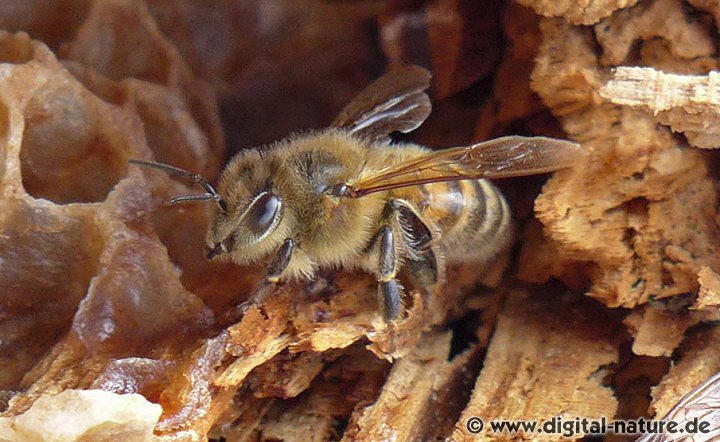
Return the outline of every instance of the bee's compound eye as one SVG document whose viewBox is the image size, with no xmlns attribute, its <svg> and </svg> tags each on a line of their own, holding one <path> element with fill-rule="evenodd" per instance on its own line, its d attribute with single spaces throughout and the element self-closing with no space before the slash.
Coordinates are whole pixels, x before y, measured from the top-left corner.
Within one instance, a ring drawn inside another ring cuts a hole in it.
<svg viewBox="0 0 720 442">
<path fill-rule="evenodd" d="M 282 204 L 281 199 L 271 192 L 264 192 L 254 201 L 248 215 L 248 225 L 251 231 L 257 235 L 264 235 L 270 228 L 276 219 Z"/>
</svg>

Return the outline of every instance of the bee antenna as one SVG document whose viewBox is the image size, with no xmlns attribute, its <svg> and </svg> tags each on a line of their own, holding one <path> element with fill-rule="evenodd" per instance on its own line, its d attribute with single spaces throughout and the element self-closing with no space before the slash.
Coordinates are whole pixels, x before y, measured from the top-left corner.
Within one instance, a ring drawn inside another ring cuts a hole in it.
<svg viewBox="0 0 720 442">
<path fill-rule="evenodd" d="M 223 212 L 227 212 L 227 205 L 224 199 L 219 195 L 211 184 L 202 176 L 176 167 L 161 163 L 135 159 L 130 159 L 129 162 L 142 167 L 152 168 L 163 171 L 169 174 L 181 177 L 189 180 L 201 186 L 206 192 L 205 194 L 189 195 L 182 195 L 174 197 L 170 200 L 170 204 L 192 201 L 215 200 Z"/>
<path fill-rule="evenodd" d="M 186 202 L 199 201 L 208 200 L 212 200 L 216 199 L 214 195 L 209 194 L 194 194 L 182 195 L 176 196 L 170 199 L 169 203 L 172 205 L 179 203 Z"/>
</svg>

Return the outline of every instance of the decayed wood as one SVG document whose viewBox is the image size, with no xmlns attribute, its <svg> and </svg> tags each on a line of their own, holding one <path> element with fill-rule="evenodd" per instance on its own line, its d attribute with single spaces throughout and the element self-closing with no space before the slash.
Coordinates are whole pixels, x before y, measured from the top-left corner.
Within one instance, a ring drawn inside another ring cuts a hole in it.
<svg viewBox="0 0 720 442">
<path fill-rule="evenodd" d="M 312 382 L 325 366 L 325 358 L 330 359 L 334 356 L 332 351 L 326 354 L 313 352 L 306 352 L 295 354 L 288 352 L 283 352 L 272 360 L 256 368 L 252 373 L 248 381 L 256 397 L 277 397 L 285 399 L 295 397 L 307 389 Z"/>
<path fill-rule="evenodd" d="M 572 296 L 566 297 L 559 293 L 538 294 L 517 291 L 510 294 L 505 307 L 499 317 L 497 327 L 487 352 L 485 363 L 475 385 L 471 399 L 458 422 L 452 439 L 462 441 L 485 440 L 514 440 L 516 436 L 491 434 L 487 422 L 491 419 L 533 419 L 542 420 L 561 415 L 565 418 L 613 416 L 617 406 L 613 392 L 602 384 L 601 368 L 617 360 L 619 318 L 604 316 L 595 311 L 596 305 Z M 472 417 L 478 417 L 486 421 L 484 432 L 479 435 L 469 433 L 465 424 Z M 526 440 L 537 440 L 538 435 L 525 435 Z M 558 436 L 550 436 L 550 440 L 555 440 Z"/>
<path fill-rule="evenodd" d="M 480 362 L 477 348 L 471 348 L 448 362 L 451 334 L 443 333 L 425 336 L 411 354 L 396 363 L 391 371 L 380 395 L 374 403 L 366 408 L 353 420 L 355 427 L 347 430 L 343 439 L 349 441 L 406 440 L 431 440 L 448 435 L 465 401 L 474 370 Z"/>
<path fill-rule="evenodd" d="M 720 305 L 720 276 L 711 269 L 707 267 L 702 267 L 698 274 L 698 279 L 700 287 L 697 299 L 693 306 L 694 309 L 701 310 L 709 309 L 710 310 L 716 310 Z"/>
<path fill-rule="evenodd" d="M 715 222 L 716 190 L 702 158 L 696 151 L 683 148 L 668 131 L 658 127 L 651 117 L 638 111 L 612 104 L 602 99 L 596 91 L 606 82 L 608 71 L 600 66 L 589 33 L 555 20 L 546 20 L 541 26 L 544 36 L 533 77 L 533 87 L 561 120 L 566 131 L 579 139 L 590 153 L 588 162 L 569 171 L 558 172 L 545 186 L 534 207 L 558 257 L 550 268 L 542 255 L 547 251 L 535 241 L 526 241 L 520 276 L 528 280 L 541 281 L 551 275 L 563 277 L 569 284 L 576 283 L 581 275 L 592 282 L 588 294 L 611 306 L 633 307 L 647 302 L 651 297 L 660 298 L 682 294 L 697 289 L 697 273 L 702 265 L 718 268 L 718 227 Z"/>
<path fill-rule="evenodd" d="M 715 148 L 720 147 L 720 87 L 720 74 L 716 71 L 703 76 L 679 75 L 664 73 L 651 68 L 619 67 L 614 73 L 613 77 L 600 91 L 601 95 L 616 104 L 639 108 L 650 112 L 662 124 L 669 125 L 674 131 L 684 133 L 691 144 L 704 148 Z"/>
<path fill-rule="evenodd" d="M 663 51 L 653 56 L 646 51 L 642 54 L 651 65 L 664 62 L 663 57 L 685 62 L 689 67 L 697 64 L 697 60 L 703 58 L 712 58 L 715 52 L 712 31 L 694 16 L 684 9 L 682 3 L 674 0 L 652 0 L 639 3 L 633 7 L 619 11 L 594 26 L 594 33 L 602 49 L 601 62 L 606 65 L 614 66 L 622 64 L 631 54 L 633 45 L 642 42 L 660 40 L 669 46 L 669 57 Z M 650 47 L 655 50 L 660 49 L 655 46 Z"/>
<path fill-rule="evenodd" d="M 519 3 L 532 8 L 538 14 L 547 17 L 563 17 L 571 23 L 578 25 L 590 25 L 620 9 L 626 8 L 635 4 L 639 0 L 588 0 L 580 2 L 571 0 L 554 1 L 552 0 L 520 0 Z"/>
<path fill-rule="evenodd" d="M 327 363 L 321 374 L 315 378 L 309 388 L 295 398 L 285 399 L 280 390 L 277 398 L 264 397 L 258 398 L 256 380 L 251 380 L 233 399 L 231 404 L 219 419 L 212 432 L 214 437 L 224 437 L 228 440 L 239 441 L 266 440 L 325 440 L 353 433 L 357 429 L 352 420 L 377 398 L 387 376 L 390 364 L 374 355 L 359 345 L 355 345 L 338 354 L 336 359 Z M 279 358 L 269 364 L 280 362 L 287 358 Z"/>
<path fill-rule="evenodd" d="M 641 308 L 636 309 L 625 319 L 625 323 L 634 338 L 632 350 L 636 355 L 659 356 L 671 356 L 676 347 L 681 343 L 688 328 L 699 320 L 684 308 L 676 308 L 661 306 L 647 305 Z"/>
<path fill-rule="evenodd" d="M 716 327 L 697 330 L 688 336 L 678 348 L 677 359 L 663 379 L 652 391 L 653 400 L 651 404 L 651 410 L 655 412 L 655 416 L 665 416 L 685 394 L 720 370 L 720 330 Z M 705 266 L 699 273 L 699 281 L 701 286 L 697 300 L 693 307 L 692 313 L 704 315 L 708 318 L 717 320 L 718 314 L 717 300 L 720 295 L 720 280 L 715 272 Z M 702 413 L 702 408 L 697 408 L 698 412 Z"/>
</svg>

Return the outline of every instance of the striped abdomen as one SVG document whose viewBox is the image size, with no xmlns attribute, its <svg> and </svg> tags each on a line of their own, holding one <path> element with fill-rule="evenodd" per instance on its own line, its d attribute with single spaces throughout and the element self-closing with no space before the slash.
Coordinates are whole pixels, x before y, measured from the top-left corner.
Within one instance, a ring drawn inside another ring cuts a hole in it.
<svg viewBox="0 0 720 442">
<path fill-rule="evenodd" d="M 464 261 L 473 260 L 484 261 L 491 258 L 508 246 L 511 240 L 511 215 L 507 202 L 496 187 L 486 180 L 463 180 L 459 181 L 419 185 L 402 190 L 396 195 L 414 205 L 419 215 L 427 224 L 435 227 L 435 234 L 439 236 L 439 242 L 446 258 L 450 261 Z"/>
</svg>

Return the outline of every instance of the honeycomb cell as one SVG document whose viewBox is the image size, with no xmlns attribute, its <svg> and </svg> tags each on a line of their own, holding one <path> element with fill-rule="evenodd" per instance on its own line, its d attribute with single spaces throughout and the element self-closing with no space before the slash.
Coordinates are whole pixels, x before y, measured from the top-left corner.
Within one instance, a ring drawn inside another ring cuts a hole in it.
<svg viewBox="0 0 720 442">
<path fill-rule="evenodd" d="M 214 107 L 204 106 L 201 99 L 196 97 L 184 98 L 185 89 L 180 90 L 136 79 L 127 79 L 120 81 L 114 81 L 93 70 L 75 61 L 65 61 L 64 65 L 73 76 L 99 98 L 108 103 L 127 109 L 132 108 L 141 120 L 148 146 L 153 153 L 155 160 L 201 174 L 211 180 L 218 175 L 220 163 L 224 157 L 223 150 L 216 147 L 217 141 L 208 127 L 216 127 L 217 113 Z"/>
<path fill-rule="evenodd" d="M 22 375 L 69 329 L 73 316 L 96 271 L 103 242 L 92 222 L 89 213 L 80 213 L 69 215 L 56 206 L 29 206 L 22 202 L 6 201 L 2 203 L 0 222 L 0 312 L 0 390 L 17 388 Z"/>
<path fill-rule="evenodd" d="M 130 77 L 162 84 L 170 83 L 176 75 L 175 69 L 181 58 L 159 32 L 144 3 L 131 0 L 110 0 L 101 2 L 94 2 L 85 21 L 65 53 L 66 58 L 77 61 L 94 69 L 113 80 L 119 80 Z"/>
<path fill-rule="evenodd" d="M 127 142 L 122 132 L 107 115 L 111 110 L 94 98 L 78 84 L 56 84 L 51 87 L 43 88 L 31 99 L 24 111 L 25 127 L 20 155 L 23 186 L 30 195 L 62 204 L 78 202 L 102 202 L 114 185 L 127 173 Z"/>
<path fill-rule="evenodd" d="M 184 288 L 201 298 L 208 307 L 212 309 L 216 316 L 221 317 L 229 310 L 247 299 L 262 274 L 263 268 L 256 266 L 239 266 L 229 262 L 209 261 L 205 255 L 205 236 L 212 214 L 212 208 L 200 203 L 183 205 L 161 207 L 151 213 L 151 219 L 154 230 L 165 247 L 172 263 L 181 271 L 180 280 Z M 175 194 L 187 193 L 178 186 Z M 172 194 L 168 193 L 162 198 L 168 200 Z"/>
<path fill-rule="evenodd" d="M 153 346 L 159 340 L 187 339 L 195 333 L 201 332 L 213 322 L 212 314 L 196 296 L 184 290 L 177 278 L 173 266 L 169 261 L 163 247 L 154 239 L 128 232 L 123 235 L 113 233 L 113 243 L 108 243 L 102 266 L 95 278 L 73 321 L 73 330 L 91 352 L 115 352 L 119 354 L 145 355 L 150 353 Z"/>
<path fill-rule="evenodd" d="M 30 39 L 28 35 L 24 33 L 14 34 L 2 33 L 0 36 L 0 63 L 22 64 L 30 62 L 33 58 L 34 54 L 34 50 Z"/>
<path fill-rule="evenodd" d="M 104 89 L 103 95 L 115 88 L 114 94 L 120 92 L 124 101 L 132 100 L 136 110 L 143 121 L 148 142 L 157 160 L 199 172 L 211 179 L 215 178 L 224 155 L 224 141 L 214 90 L 204 82 L 197 79 L 190 71 L 175 47 L 159 31 L 155 21 L 144 3 L 133 0 L 111 0 L 94 3 L 86 21 L 74 39 L 65 46 L 64 58 L 93 72 L 90 76 L 73 68 L 75 76 L 79 74 L 94 92 Z M 97 74 L 117 83 L 113 86 L 99 85 Z"/>
<path fill-rule="evenodd" d="M 58 49 L 63 42 L 72 37 L 84 19 L 91 2 L 90 0 L 23 0 L 19 1 L 5 0 L 0 3 L 0 29 L 12 31 L 25 31 L 35 39 L 41 41 L 49 46 L 54 50 Z"/>
<path fill-rule="evenodd" d="M 100 376 L 93 381 L 91 388 L 114 392 L 120 394 L 140 393 L 152 401 L 157 402 L 159 393 L 152 394 L 159 389 L 159 385 L 166 382 L 167 375 L 166 370 L 169 364 L 165 361 L 145 358 L 130 357 L 111 361 Z"/>
</svg>

